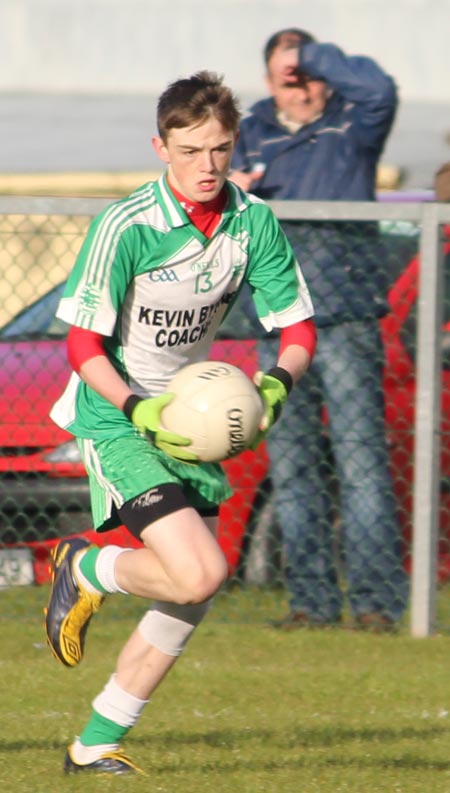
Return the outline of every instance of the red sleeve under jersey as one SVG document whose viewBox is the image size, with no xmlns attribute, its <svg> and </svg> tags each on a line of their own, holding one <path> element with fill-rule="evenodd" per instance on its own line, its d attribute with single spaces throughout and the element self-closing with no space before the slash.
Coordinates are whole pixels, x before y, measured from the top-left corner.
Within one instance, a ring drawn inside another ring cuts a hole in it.
<svg viewBox="0 0 450 793">
<path fill-rule="evenodd" d="M 317 337 L 314 319 L 310 318 L 287 327 L 280 330 L 280 342 L 279 355 L 289 346 L 294 345 L 304 347 L 310 356 L 311 360 L 314 356 L 317 342 Z"/>
<path fill-rule="evenodd" d="M 104 335 L 75 326 L 71 326 L 67 338 L 67 352 L 69 362 L 75 372 L 79 373 L 81 367 L 84 362 L 94 357 L 101 355 L 105 355 L 104 340 Z"/>
<path fill-rule="evenodd" d="M 78 374 L 83 363 L 91 358 L 101 355 L 105 355 L 104 335 L 75 326 L 71 326 L 67 338 L 67 350 L 69 363 Z M 282 329 L 280 336 L 280 355 L 290 344 L 304 347 L 312 359 L 314 355 L 317 339 L 315 325 L 313 319 L 308 319 Z"/>
</svg>

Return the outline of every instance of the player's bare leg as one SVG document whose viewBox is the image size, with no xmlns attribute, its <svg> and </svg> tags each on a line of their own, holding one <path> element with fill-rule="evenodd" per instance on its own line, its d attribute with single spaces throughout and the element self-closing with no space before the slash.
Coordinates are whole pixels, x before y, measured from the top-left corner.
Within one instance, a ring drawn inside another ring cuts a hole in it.
<svg viewBox="0 0 450 793">
<path fill-rule="evenodd" d="M 141 538 L 146 548 L 119 555 L 115 564 L 115 577 L 119 587 L 129 593 L 151 599 L 163 600 L 183 604 L 201 602 L 213 595 L 225 580 L 227 575 L 227 565 L 223 554 L 214 536 L 217 525 L 217 518 L 203 519 L 193 508 L 186 508 L 170 514 L 154 522 L 141 533 Z"/>
<path fill-rule="evenodd" d="M 58 546 L 55 561 L 54 583 L 46 615 L 46 625 L 48 641 L 55 656 L 66 666 L 77 666 L 83 655 L 86 630 L 93 613 L 98 610 L 106 592 L 121 592 L 178 604 L 201 603 L 214 594 L 226 578 L 227 572 L 226 560 L 214 536 L 218 518 L 203 520 L 193 508 L 184 508 L 159 519 L 143 530 L 141 535 L 146 548 L 131 550 L 110 546 L 100 552 L 106 557 L 103 582 L 91 577 L 84 581 L 80 573 L 84 553 L 90 549 L 83 541 L 65 541 Z M 89 591 L 89 583 L 94 582 L 98 588 Z M 77 553 L 71 553 L 76 547 Z"/>
<path fill-rule="evenodd" d="M 122 738 L 135 723 L 149 698 L 177 660 L 194 630 L 208 610 L 209 600 L 198 601 L 199 596 L 210 597 L 220 585 L 226 573 L 226 564 L 212 533 L 217 527 L 217 518 L 203 520 L 191 509 L 182 511 L 196 518 L 184 522 L 182 527 L 174 518 L 176 513 L 156 522 L 143 532 L 143 538 L 154 547 L 120 554 L 116 562 L 128 560 L 116 574 L 123 588 L 131 575 L 130 563 L 138 553 L 138 571 L 133 589 L 135 595 L 149 586 L 153 592 L 157 586 L 161 586 L 160 580 L 148 582 L 148 565 L 155 557 L 159 559 L 161 569 L 170 581 L 172 575 L 173 589 L 181 599 L 190 599 L 189 603 L 178 604 L 160 600 L 156 601 L 127 641 L 119 656 L 114 674 L 98 697 L 94 700 L 91 718 L 80 736 L 69 749 L 66 758 L 66 771 L 92 770 L 97 772 L 105 762 L 119 764 L 120 770 L 123 763 L 130 762 L 120 751 L 119 745 Z M 188 584 L 180 583 L 184 575 Z"/>
</svg>

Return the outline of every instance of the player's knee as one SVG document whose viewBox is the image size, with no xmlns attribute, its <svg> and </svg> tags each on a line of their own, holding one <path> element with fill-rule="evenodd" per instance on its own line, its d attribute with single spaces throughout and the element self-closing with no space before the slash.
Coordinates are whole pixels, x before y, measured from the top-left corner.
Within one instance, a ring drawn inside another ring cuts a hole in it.
<svg viewBox="0 0 450 793">
<path fill-rule="evenodd" d="M 187 582 L 180 588 L 178 596 L 176 600 L 179 605 L 185 605 L 198 604 L 212 597 L 218 590 L 223 582 L 209 577 L 203 577 Z"/>
<path fill-rule="evenodd" d="M 212 566 L 207 567 L 197 566 L 186 572 L 177 600 L 178 604 L 199 604 L 211 598 L 218 590 L 226 580 L 228 571 L 225 559 L 220 559 Z"/>
</svg>

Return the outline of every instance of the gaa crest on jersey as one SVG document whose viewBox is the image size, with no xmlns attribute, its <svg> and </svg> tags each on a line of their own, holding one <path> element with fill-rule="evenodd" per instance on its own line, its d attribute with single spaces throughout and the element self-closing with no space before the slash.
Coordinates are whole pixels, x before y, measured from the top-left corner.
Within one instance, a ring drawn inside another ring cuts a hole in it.
<svg viewBox="0 0 450 793">
<path fill-rule="evenodd" d="M 160 268 L 155 270 L 151 270 L 149 273 L 149 280 L 152 282 L 164 282 L 166 283 L 171 282 L 175 282 L 180 281 L 174 269 L 170 268 Z"/>
</svg>

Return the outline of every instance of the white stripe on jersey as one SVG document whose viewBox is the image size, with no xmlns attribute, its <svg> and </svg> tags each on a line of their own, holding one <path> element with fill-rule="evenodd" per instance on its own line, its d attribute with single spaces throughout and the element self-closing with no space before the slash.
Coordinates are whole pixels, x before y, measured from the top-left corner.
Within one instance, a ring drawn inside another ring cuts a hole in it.
<svg viewBox="0 0 450 793">
<path fill-rule="evenodd" d="M 118 230 L 124 226 L 124 218 L 127 217 L 132 225 L 132 220 L 137 211 L 147 211 L 156 204 L 156 200 L 151 182 L 142 190 L 122 202 L 115 203 L 105 214 L 100 224 L 86 263 L 84 280 L 88 283 L 95 283 L 103 285 L 114 259 L 115 248 L 120 238 L 117 234 Z M 99 264 L 101 268 L 98 273 Z"/>
<path fill-rule="evenodd" d="M 184 218 L 181 216 L 174 202 L 172 194 L 168 192 L 164 181 L 161 177 L 158 183 L 161 194 L 164 200 L 166 209 L 168 208 L 172 226 L 176 226 L 183 225 L 185 222 Z"/>
</svg>

